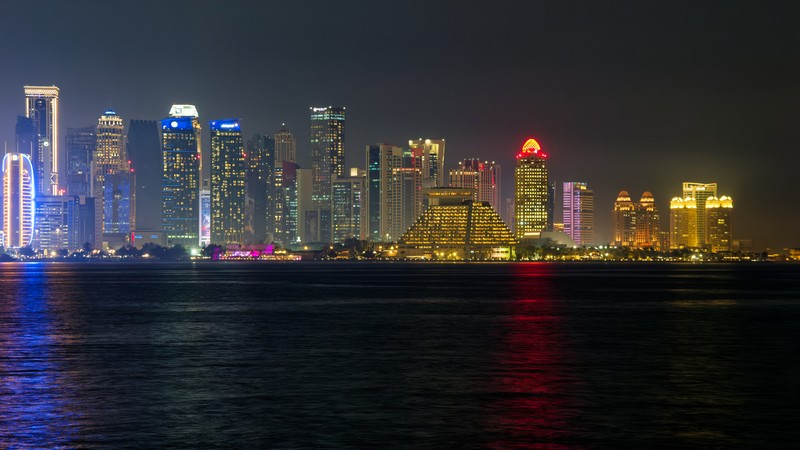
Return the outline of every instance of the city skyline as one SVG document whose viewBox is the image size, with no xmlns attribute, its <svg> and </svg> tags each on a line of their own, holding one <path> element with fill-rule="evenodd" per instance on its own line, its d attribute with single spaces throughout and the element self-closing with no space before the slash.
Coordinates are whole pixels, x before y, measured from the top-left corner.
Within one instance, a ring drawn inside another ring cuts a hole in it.
<svg viewBox="0 0 800 450">
<path fill-rule="evenodd" d="M 419 136 L 441 136 L 448 140 L 447 170 L 464 158 L 477 157 L 513 168 L 513 155 L 525 138 L 533 135 L 550 154 L 551 178 L 557 183 L 573 179 L 585 180 L 594 188 L 597 212 L 610 209 L 618 191 L 652 192 L 664 211 L 677 183 L 688 180 L 719 182 L 738 203 L 734 234 L 753 239 L 756 248 L 797 246 L 800 210 L 778 216 L 769 192 L 790 189 L 791 171 L 800 157 L 792 150 L 792 106 L 798 98 L 796 69 L 788 64 L 787 55 L 796 54 L 797 41 L 787 35 L 790 25 L 782 8 L 729 8 L 697 3 L 687 12 L 664 5 L 582 5 L 580 15 L 569 14 L 567 6 L 501 5 L 479 17 L 471 8 L 452 9 L 444 5 L 408 5 L 387 9 L 363 10 L 311 2 L 315 8 L 273 4 L 285 19 L 258 37 L 250 23 L 269 7 L 237 4 L 217 13 L 221 26 L 214 33 L 199 25 L 213 12 L 207 6 L 178 3 L 169 8 L 185 8 L 185 32 L 203 44 L 191 47 L 189 62 L 177 64 L 157 52 L 161 44 L 170 40 L 173 28 L 167 14 L 150 17 L 159 4 L 145 2 L 120 23 L 119 35 L 131 49 L 113 61 L 106 57 L 116 40 L 96 42 L 100 47 L 82 45 L 92 36 L 105 34 L 110 10 L 98 3 L 81 17 L 68 5 L 42 6 L 22 4 L 4 5 L 1 48 L 10 68 L 0 75 L 0 139 L 12 146 L 16 116 L 21 115 L 20 85 L 57 85 L 60 89 L 60 146 L 66 129 L 90 126 L 101 112 L 110 107 L 128 119 L 159 120 L 170 103 L 195 103 L 204 117 L 241 117 L 245 134 L 272 134 L 283 122 L 296 138 L 299 165 L 310 168 L 308 109 L 309 105 L 345 105 L 348 109 L 346 160 L 359 167 L 363 146 L 380 141 L 398 145 Z M 313 44 L 305 31 L 331 17 L 342 17 L 349 31 L 341 38 L 342 53 L 321 57 L 332 65 L 326 77 L 310 77 Z M 262 70 L 204 73 L 203 52 L 224 47 L 233 49 L 222 57 L 232 66 L 266 50 L 287 64 L 264 79 Z M 350 25 L 380 19 L 418 31 L 443 17 L 451 17 L 433 36 L 408 33 L 402 40 L 383 30 L 372 40 Z M 23 32 L 21 17 L 37 15 L 47 31 L 33 40 L 13 39 Z M 604 213 L 596 218 L 596 241 L 610 241 L 610 222 Z M 438 76 L 430 78 L 414 63 L 437 60 Z M 503 177 L 503 203 L 512 191 L 512 176 Z M 381 64 L 398 68 L 378 77 Z M 531 16 L 541 34 L 528 32 Z M 223 94 L 213 88 L 221 83 L 231 87 Z M 747 23 L 749 33 L 739 33 L 742 24 Z M 203 150 L 210 148 L 205 132 Z M 49 64 L 33 64 L 43 57 Z"/>
</svg>

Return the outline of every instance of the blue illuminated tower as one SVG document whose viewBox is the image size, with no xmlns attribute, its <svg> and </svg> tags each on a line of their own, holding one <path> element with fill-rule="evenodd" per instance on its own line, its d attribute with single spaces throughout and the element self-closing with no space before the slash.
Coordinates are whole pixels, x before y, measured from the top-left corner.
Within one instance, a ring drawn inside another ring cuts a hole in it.
<svg viewBox="0 0 800 450">
<path fill-rule="evenodd" d="M 168 118 L 161 120 L 163 173 L 162 174 L 162 227 L 167 236 L 167 242 L 171 245 L 179 244 L 185 247 L 199 246 L 199 193 L 201 170 L 201 129 L 196 108 L 191 105 L 173 105 Z"/>
<path fill-rule="evenodd" d="M 243 140 L 239 121 L 234 119 L 210 121 L 211 144 L 211 242 L 217 244 L 242 244 L 244 239 L 245 209 L 245 162 Z"/>
</svg>

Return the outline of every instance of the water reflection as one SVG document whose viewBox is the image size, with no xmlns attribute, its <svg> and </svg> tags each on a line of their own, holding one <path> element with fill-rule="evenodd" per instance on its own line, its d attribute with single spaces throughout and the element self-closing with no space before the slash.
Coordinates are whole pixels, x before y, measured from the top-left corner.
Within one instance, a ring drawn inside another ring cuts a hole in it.
<svg viewBox="0 0 800 450">
<path fill-rule="evenodd" d="M 490 446 L 500 448 L 518 447 L 557 448 L 567 445 L 570 437 L 574 435 L 571 421 L 578 412 L 569 402 L 567 394 L 574 380 L 567 369 L 570 363 L 567 359 L 567 342 L 561 309 L 552 291 L 552 266 L 541 264 L 523 264 L 515 266 L 514 300 L 508 303 L 510 309 L 504 348 L 497 363 L 499 374 L 493 387 L 499 400 L 489 406 L 493 414 L 488 429 L 498 437 Z"/>
<path fill-rule="evenodd" d="M 37 264 L 4 264 L 0 272 L 0 376 L 0 448 L 19 447 L 48 448 L 71 441 L 77 418 L 71 401 L 72 389 L 55 346 L 61 332 L 53 304 L 56 300 L 53 283 L 44 266 Z"/>
</svg>

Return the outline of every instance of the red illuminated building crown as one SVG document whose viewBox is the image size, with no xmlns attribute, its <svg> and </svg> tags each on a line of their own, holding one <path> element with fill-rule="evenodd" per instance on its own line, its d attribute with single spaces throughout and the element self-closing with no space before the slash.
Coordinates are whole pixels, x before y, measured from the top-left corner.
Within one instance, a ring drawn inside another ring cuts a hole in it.
<svg viewBox="0 0 800 450">
<path fill-rule="evenodd" d="M 533 155 L 541 158 L 545 159 L 549 156 L 541 150 L 541 147 L 537 141 L 533 138 L 529 138 L 524 144 L 521 151 L 517 154 L 516 158 L 519 159 L 528 157 Z"/>
</svg>

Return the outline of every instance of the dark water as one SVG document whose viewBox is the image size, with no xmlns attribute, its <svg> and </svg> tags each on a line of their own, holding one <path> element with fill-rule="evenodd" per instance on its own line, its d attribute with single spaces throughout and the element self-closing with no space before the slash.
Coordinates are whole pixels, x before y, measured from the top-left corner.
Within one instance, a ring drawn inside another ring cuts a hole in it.
<svg viewBox="0 0 800 450">
<path fill-rule="evenodd" d="M 646 448 L 677 447 L 710 448 L 796 447 L 800 437 L 800 265 L 789 265 L 385 264 L 0 264 L 0 447 L 85 447 L 470 448 Z"/>
</svg>

